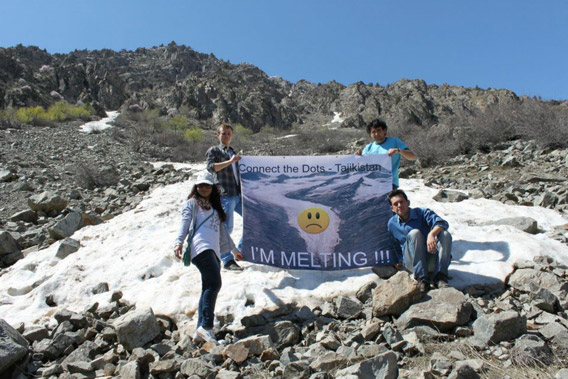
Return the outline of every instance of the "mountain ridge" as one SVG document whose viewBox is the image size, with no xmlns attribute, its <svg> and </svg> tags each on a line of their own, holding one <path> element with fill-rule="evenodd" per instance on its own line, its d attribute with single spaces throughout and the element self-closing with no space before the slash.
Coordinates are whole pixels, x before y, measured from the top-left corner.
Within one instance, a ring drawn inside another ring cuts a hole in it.
<svg viewBox="0 0 568 379">
<path fill-rule="evenodd" d="M 267 125 L 285 130 L 297 124 L 309 123 L 314 116 L 329 118 L 335 111 L 342 114 L 344 127 L 362 127 L 372 118 L 381 117 L 427 128 L 443 124 L 456 115 L 472 116 L 497 105 L 505 109 L 531 100 L 543 105 L 538 99 L 517 95 L 511 90 L 470 88 L 441 84 L 428 84 L 422 79 L 402 79 L 386 86 L 359 82 L 346 85 L 333 81 L 317 84 L 304 80 L 293 83 L 278 77 L 270 77 L 257 67 L 249 63 L 232 64 L 217 58 L 212 54 L 199 53 L 189 47 L 172 42 L 168 45 L 133 50 L 77 50 L 67 54 L 51 54 L 35 46 L 0 48 L 0 108 L 38 105 L 47 106 L 62 98 L 71 103 L 98 103 L 105 110 L 125 109 L 135 104 L 145 108 L 158 108 L 163 115 L 181 111 L 203 128 L 221 122 L 237 123 L 256 131 Z"/>
</svg>

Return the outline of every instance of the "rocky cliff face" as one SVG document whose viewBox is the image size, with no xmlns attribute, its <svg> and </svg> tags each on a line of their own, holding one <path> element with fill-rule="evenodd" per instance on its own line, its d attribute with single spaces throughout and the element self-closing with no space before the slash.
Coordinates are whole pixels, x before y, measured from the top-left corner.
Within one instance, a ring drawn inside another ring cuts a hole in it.
<svg viewBox="0 0 568 379">
<path fill-rule="evenodd" d="M 269 77 L 255 66 L 245 63 L 235 65 L 218 59 L 213 55 L 199 53 L 186 46 L 179 46 L 172 42 L 171 45 L 117 52 L 109 50 L 91 51 L 75 51 L 68 54 L 50 54 L 36 47 L 0 48 L 0 108 L 39 105 L 45 106 L 63 98 L 70 103 L 84 102 L 100 104 L 105 110 L 114 110 L 136 104 L 146 108 L 159 108 L 163 114 L 181 111 L 201 125 L 210 125 L 223 121 L 241 124 L 256 131 L 266 125 L 285 129 L 296 123 L 309 122 L 311 115 L 329 116 L 336 112 L 341 112 L 346 127 L 361 127 L 372 118 L 379 116 L 426 127 L 433 126 L 456 114 L 466 115 L 481 112 L 495 104 L 508 105 L 526 101 L 507 90 L 482 90 L 445 85 L 427 85 L 424 81 L 403 79 L 386 87 L 358 82 L 347 86 L 333 81 L 325 84 L 315 84 L 303 80 L 292 83 L 277 77 Z"/>
</svg>

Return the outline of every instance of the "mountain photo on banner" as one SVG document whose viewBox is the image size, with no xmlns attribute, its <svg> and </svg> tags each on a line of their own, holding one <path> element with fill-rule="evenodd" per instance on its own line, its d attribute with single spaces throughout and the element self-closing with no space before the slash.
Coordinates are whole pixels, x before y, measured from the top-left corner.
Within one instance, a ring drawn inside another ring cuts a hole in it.
<svg viewBox="0 0 568 379">
<path fill-rule="evenodd" d="M 396 261 L 396 246 L 387 230 L 387 222 L 392 214 L 386 197 L 392 187 L 391 159 L 386 155 L 371 155 L 367 156 L 286 156 L 260 157 L 244 156 L 239 163 L 242 182 L 243 208 L 243 236 L 242 253 L 247 261 L 283 268 L 315 270 L 341 270 L 379 265 L 393 265 Z"/>
</svg>

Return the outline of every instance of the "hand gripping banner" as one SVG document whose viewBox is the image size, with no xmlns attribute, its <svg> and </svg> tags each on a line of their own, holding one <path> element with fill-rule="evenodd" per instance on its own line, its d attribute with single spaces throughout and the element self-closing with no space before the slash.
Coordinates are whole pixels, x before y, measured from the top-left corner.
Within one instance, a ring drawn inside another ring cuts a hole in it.
<svg viewBox="0 0 568 379">
<path fill-rule="evenodd" d="M 243 235 L 242 252 L 246 260 L 254 263 L 292 269 L 321 270 L 341 270 L 380 265 L 394 265 L 397 261 L 394 244 L 387 230 L 387 222 L 392 213 L 386 196 L 392 189 L 391 159 L 386 155 L 369 155 L 365 156 L 276 156 L 262 157 L 244 156 L 239 163 L 242 185 L 243 207 Z"/>
</svg>

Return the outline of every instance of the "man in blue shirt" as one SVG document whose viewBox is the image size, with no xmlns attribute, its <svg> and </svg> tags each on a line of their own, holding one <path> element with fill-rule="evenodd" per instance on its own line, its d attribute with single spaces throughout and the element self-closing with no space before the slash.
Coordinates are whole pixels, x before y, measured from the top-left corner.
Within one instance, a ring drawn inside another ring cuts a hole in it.
<svg viewBox="0 0 568 379">
<path fill-rule="evenodd" d="M 400 245 L 402 253 L 402 264 L 404 268 L 413 273 L 415 278 L 419 283 L 421 292 L 427 292 L 432 284 L 439 288 L 448 287 L 448 270 L 451 260 L 452 236 L 447 230 L 449 226 L 448 222 L 441 218 L 433 211 L 427 208 L 409 208 L 410 202 L 405 192 L 398 189 L 391 192 L 388 197 L 392 210 L 395 214 L 388 221 L 388 230 L 392 236 Z M 402 267 L 399 262 L 398 268 Z"/>
<path fill-rule="evenodd" d="M 397 189 L 399 186 L 399 182 L 398 169 L 400 164 L 401 156 L 412 161 L 416 159 L 415 153 L 411 151 L 403 141 L 395 137 L 387 137 L 387 124 L 381 119 L 377 118 L 369 123 L 367 126 L 367 131 L 374 141 L 366 146 L 363 150 L 358 150 L 357 155 L 382 154 L 388 154 L 391 158 L 392 163 L 393 189 Z"/>
</svg>

